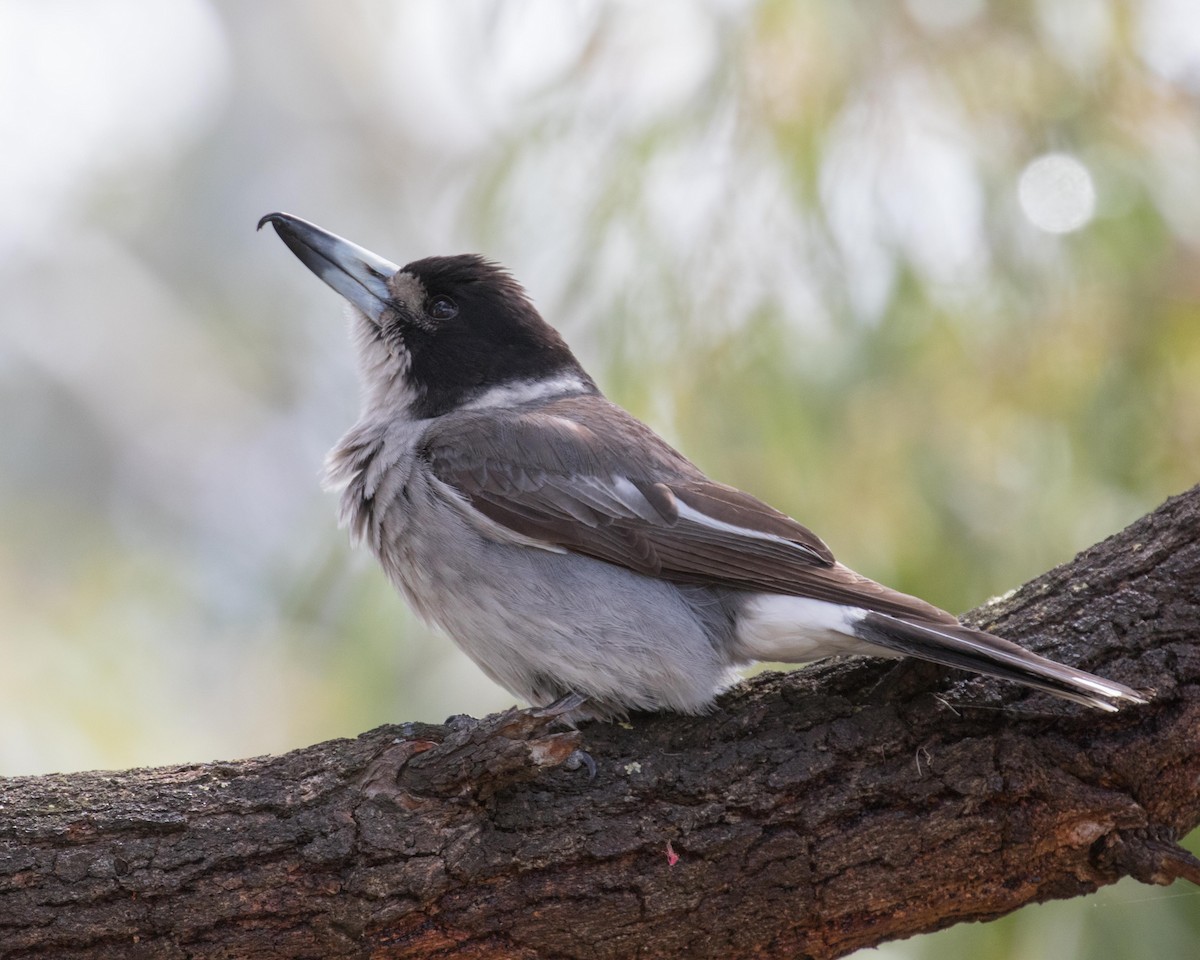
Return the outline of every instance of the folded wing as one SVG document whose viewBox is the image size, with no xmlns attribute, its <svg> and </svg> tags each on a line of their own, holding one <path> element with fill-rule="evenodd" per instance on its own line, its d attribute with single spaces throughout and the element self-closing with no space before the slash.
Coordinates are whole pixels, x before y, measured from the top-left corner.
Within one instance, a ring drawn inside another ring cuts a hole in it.
<svg viewBox="0 0 1200 960">
<path fill-rule="evenodd" d="M 901 616 L 956 624 L 954 617 L 920 600 L 883 587 L 836 563 L 828 547 L 807 528 L 748 494 L 710 480 L 641 423 L 599 397 L 565 399 L 539 409 L 480 411 L 431 426 L 422 448 L 436 478 L 482 517 L 519 537 L 603 560 L 648 575 L 678 582 L 808 597 Z M 633 456 L 622 454 L 633 445 Z"/>
</svg>

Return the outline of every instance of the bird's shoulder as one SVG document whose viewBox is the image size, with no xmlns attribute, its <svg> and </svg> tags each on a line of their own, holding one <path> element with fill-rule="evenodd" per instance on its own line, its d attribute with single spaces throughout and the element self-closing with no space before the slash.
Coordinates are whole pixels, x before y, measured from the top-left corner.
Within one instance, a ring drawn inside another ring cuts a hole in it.
<svg viewBox="0 0 1200 960">
<path fill-rule="evenodd" d="M 420 444 L 421 453 L 438 467 L 451 470 L 463 464 L 486 463 L 499 467 L 504 465 L 562 476 L 627 476 L 633 479 L 654 479 L 664 474 L 701 478 L 701 471 L 645 424 L 599 394 L 567 395 L 538 403 L 464 410 L 438 418 L 427 428 Z"/>
</svg>

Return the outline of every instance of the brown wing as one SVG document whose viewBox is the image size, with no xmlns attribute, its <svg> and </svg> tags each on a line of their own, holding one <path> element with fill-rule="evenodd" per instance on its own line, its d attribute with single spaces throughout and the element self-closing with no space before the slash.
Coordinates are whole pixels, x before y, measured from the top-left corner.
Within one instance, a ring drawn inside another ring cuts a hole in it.
<svg viewBox="0 0 1200 960">
<path fill-rule="evenodd" d="M 431 426 L 421 447 L 435 475 L 486 518 L 524 537 L 671 581 L 817 598 L 903 616 L 954 620 L 939 609 L 865 579 L 835 561 L 827 546 L 808 529 L 747 493 L 712 481 L 641 423 L 599 397 L 575 397 L 532 410 L 489 410 L 457 415 Z"/>
</svg>

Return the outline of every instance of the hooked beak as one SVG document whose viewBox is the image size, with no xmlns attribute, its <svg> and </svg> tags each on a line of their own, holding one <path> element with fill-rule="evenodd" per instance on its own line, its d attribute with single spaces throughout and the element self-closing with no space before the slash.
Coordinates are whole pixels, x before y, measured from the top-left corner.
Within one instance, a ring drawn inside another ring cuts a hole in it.
<svg viewBox="0 0 1200 960">
<path fill-rule="evenodd" d="M 261 217 L 257 229 L 270 222 L 279 236 L 298 258 L 321 279 L 377 324 L 381 324 L 392 295 L 385 282 L 399 271 L 400 267 L 349 241 L 300 218 L 281 212 L 274 212 Z"/>
</svg>

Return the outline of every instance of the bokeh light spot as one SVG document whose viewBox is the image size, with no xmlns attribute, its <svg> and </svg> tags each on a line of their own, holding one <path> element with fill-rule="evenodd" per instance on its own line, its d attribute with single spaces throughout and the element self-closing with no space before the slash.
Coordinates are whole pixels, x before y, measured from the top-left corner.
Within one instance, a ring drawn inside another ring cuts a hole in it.
<svg viewBox="0 0 1200 960">
<path fill-rule="evenodd" d="M 1059 234 L 1075 231 L 1087 224 L 1093 217 L 1096 205 L 1096 194 L 1091 174 L 1085 165 L 1073 156 L 1053 152 L 1037 158 L 1027 165 L 1019 176 L 1018 195 L 1021 208 L 1027 218 L 1037 227 L 1047 232 Z"/>
</svg>

